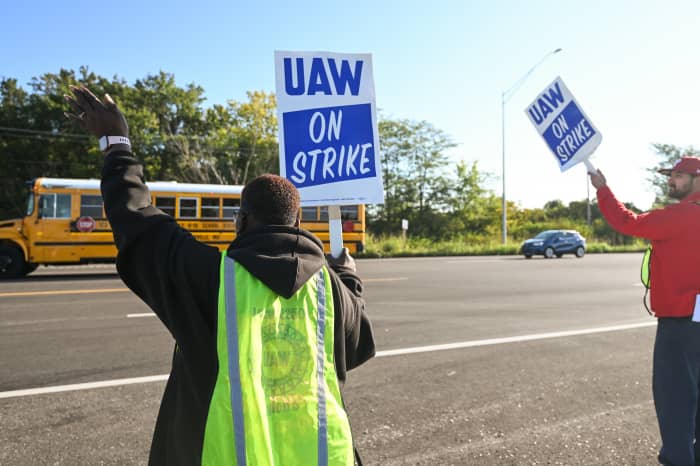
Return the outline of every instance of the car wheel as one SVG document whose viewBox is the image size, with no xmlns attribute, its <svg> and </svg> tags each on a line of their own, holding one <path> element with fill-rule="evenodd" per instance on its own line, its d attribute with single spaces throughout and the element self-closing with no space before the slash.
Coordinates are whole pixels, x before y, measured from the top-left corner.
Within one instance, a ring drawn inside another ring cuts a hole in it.
<svg viewBox="0 0 700 466">
<path fill-rule="evenodd" d="M 555 253 L 554 249 L 551 247 L 547 247 L 544 251 L 544 257 L 549 259 L 554 257 Z"/>
<path fill-rule="evenodd" d="M 532 254 L 526 254 L 524 255 L 525 259 L 530 259 L 532 258 Z"/>
<path fill-rule="evenodd" d="M 17 248 L 13 246 L 5 244 L 6 245 L 0 245 L 0 279 L 15 278 L 25 275 L 26 266 L 22 252 Z"/>
<path fill-rule="evenodd" d="M 577 258 L 581 258 L 583 257 L 585 253 L 585 249 L 581 246 L 580 246 L 576 249 L 575 254 Z"/>
</svg>

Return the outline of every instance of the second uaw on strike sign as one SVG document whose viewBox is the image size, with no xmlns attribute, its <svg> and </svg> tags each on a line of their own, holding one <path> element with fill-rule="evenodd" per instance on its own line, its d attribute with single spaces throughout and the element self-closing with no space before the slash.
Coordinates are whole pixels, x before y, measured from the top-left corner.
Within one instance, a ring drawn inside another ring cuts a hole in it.
<svg viewBox="0 0 700 466">
<path fill-rule="evenodd" d="M 277 102 L 280 133 L 280 173 L 299 189 L 303 206 L 315 206 L 383 203 L 383 195 L 374 85 L 371 54 L 347 54 L 324 52 L 294 52 L 276 51 L 275 56 Z"/>
<path fill-rule="evenodd" d="M 583 111 L 583 110 L 559 76 L 526 108 L 525 112 L 554 155 L 562 172 L 581 162 L 588 163 L 587 159 L 601 143 L 602 135 Z"/>
</svg>

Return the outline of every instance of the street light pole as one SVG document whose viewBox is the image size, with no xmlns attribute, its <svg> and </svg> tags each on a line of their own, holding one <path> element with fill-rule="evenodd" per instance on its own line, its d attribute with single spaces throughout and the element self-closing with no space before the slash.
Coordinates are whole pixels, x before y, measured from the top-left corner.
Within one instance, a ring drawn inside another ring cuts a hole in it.
<svg viewBox="0 0 700 466">
<path fill-rule="evenodd" d="M 590 226 L 591 224 L 591 211 L 590 192 L 590 183 L 588 177 L 589 175 L 587 171 L 586 175 L 587 197 L 587 225 Z"/>
<path fill-rule="evenodd" d="M 507 220 L 506 197 L 506 179 L 505 174 L 506 172 L 505 167 L 505 126 L 505 98 L 506 92 L 502 92 L 501 96 L 502 130 L 502 244 L 507 244 Z"/>
<path fill-rule="evenodd" d="M 505 159 L 506 155 L 505 146 L 505 105 L 515 92 L 526 80 L 534 70 L 548 58 L 552 55 L 562 51 L 560 47 L 548 53 L 539 61 L 534 65 L 517 81 L 507 90 L 501 93 L 502 132 L 502 243 L 506 245 L 507 239 L 507 212 L 505 170 L 506 166 Z"/>
</svg>

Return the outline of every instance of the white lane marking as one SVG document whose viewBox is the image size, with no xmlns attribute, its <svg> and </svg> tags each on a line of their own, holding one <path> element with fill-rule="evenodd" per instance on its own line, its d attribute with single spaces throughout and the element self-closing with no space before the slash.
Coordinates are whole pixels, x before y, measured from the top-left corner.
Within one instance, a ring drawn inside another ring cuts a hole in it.
<svg viewBox="0 0 700 466">
<path fill-rule="evenodd" d="M 456 343 L 399 349 L 394 350 L 378 351 L 375 357 L 384 357 L 427 352 L 456 349 L 519 342 L 564 337 L 618 331 L 652 326 L 657 325 L 655 321 L 575 330 L 526 335 L 511 337 L 479 340 Z M 0 392 L 0 399 L 82 390 L 152 382 L 164 381 L 168 379 L 168 374 L 151 376 L 67 385 Z"/>
<path fill-rule="evenodd" d="M 458 260 L 449 260 L 444 262 L 444 263 L 449 264 L 455 264 L 476 263 L 497 262 L 501 262 L 505 259 L 470 259 L 466 258 L 468 259 Z M 507 256 L 502 256 L 505 257 L 509 257 Z"/>
<path fill-rule="evenodd" d="M 160 375 L 122 379 L 76 384 L 48 387 L 0 392 L 0 399 L 55 393 L 100 388 L 119 386 L 134 384 L 154 382 L 164 381 L 168 379 L 168 374 Z"/>
<path fill-rule="evenodd" d="M 149 312 L 147 313 L 143 313 L 127 314 L 126 318 L 131 318 L 150 317 L 155 317 L 156 315 L 155 313 Z"/>
<path fill-rule="evenodd" d="M 475 347 L 502 344 L 529 341 L 583 335 L 616 331 L 652 326 L 657 324 L 656 319 L 655 321 L 593 328 L 565 331 L 535 334 L 501 338 L 488 339 L 437 345 L 425 346 L 383 351 L 378 351 L 375 357 L 383 357 L 448 350 Z"/>
<path fill-rule="evenodd" d="M 391 278 L 387 277 L 388 278 L 370 278 L 361 280 L 365 283 L 370 282 L 384 282 L 399 281 L 403 281 L 408 280 L 408 277 L 395 277 Z"/>
<path fill-rule="evenodd" d="M 108 289 L 72 290 L 62 290 L 40 291 L 14 292 L 8 292 L 0 293 L 0 297 L 15 297 L 38 296 L 61 295 L 86 294 L 101 293 L 114 293 L 130 291 L 128 288 L 106 288 Z"/>
</svg>

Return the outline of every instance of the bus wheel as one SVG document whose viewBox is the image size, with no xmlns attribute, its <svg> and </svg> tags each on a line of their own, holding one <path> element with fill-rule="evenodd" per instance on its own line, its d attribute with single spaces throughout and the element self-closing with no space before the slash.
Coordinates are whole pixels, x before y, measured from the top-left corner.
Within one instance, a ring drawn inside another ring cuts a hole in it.
<svg viewBox="0 0 700 466">
<path fill-rule="evenodd" d="M 39 264 L 35 263 L 27 263 L 25 269 L 25 274 L 29 274 L 33 272 L 38 268 Z"/>
<path fill-rule="evenodd" d="M 23 276 L 26 274 L 26 264 L 24 260 L 22 252 L 17 248 L 6 244 L 0 245 L 0 279 L 5 278 L 15 278 Z"/>
</svg>

